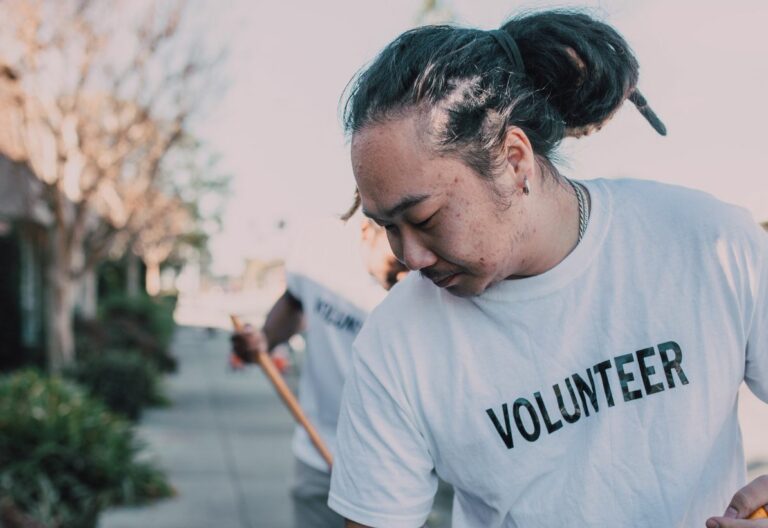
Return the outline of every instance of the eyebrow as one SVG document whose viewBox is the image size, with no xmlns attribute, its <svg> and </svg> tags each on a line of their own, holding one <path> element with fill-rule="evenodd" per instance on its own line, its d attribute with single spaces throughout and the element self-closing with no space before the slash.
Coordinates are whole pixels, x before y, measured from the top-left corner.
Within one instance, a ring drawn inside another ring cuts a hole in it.
<svg viewBox="0 0 768 528">
<path fill-rule="evenodd" d="M 423 195 L 410 195 L 405 197 L 393 207 L 383 212 L 381 217 L 373 214 L 363 208 L 363 214 L 368 217 L 374 220 L 379 221 L 385 218 L 392 218 L 427 199 L 430 196 L 425 194 Z"/>
</svg>

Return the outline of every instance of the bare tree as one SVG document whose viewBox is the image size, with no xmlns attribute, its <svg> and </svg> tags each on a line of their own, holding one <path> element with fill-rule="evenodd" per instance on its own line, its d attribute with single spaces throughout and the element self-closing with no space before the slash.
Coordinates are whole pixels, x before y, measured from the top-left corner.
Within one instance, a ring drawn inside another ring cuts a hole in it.
<svg viewBox="0 0 768 528">
<path fill-rule="evenodd" d="M 158 191 L 164 160 L 175 149 L 208 90 L 206 75 L 218 61 L 202 57 L 201 50 L 187 42 L 181 26 L 188 6 L 185 2 L 142 3 L 96 2 L 88 0 L 5 0 L 7 18 L 0 30 L 0 48 L 9 53 L 2 59 L 17 79 L 14 91 L 6 91 L 5 99 L 13 101 L 8 109 L 14 112 L 15 137 L 0 148 L 29 165 L 46 186 L 45 198 L 56 220 L 50 234 L 50 256 L 47 274 L 51 291 L 47 329 L 49 364 L 54 371 L 74 358 L 73 317 L 76 294 L 81 282 L 107 254 L 117 239 L 127 231 L 138 233 L 158 217 L 152 208 L 167 209 L 173 198 L 161 199 Z"/>
<path fill-rule="evenodd" d="M 167 262 L 178 268 L 191 258 L 203 263 L 210 258 L 207 252 L 207 242 L 210 236 L 221 230 L 224 208 L 229 192 L 230 176 L 221 172 L 218 165 L 219 157 L 211 151 L 207 144 L 188 133 L 179 141 L 178 146 L 165 161 L 162 169 L 165 175 L 164 184 L 151 209 L 155 218 L 146 216 L 134 232 L 132 251 L 141 257 L 146 266 L 146 290 L 151 295 L 159 294 L 160 265 Z"/>
<path fill-rule="evenodd" d="M 155 296 L 160 292 L 160 266 L 170 255 L 182 237 L 194 229 L 192 214 L 187 205 L 176 198 L 172 198 L 155 191 L 146 198 L 151 202 L 149 207 L 145 210 L 146 215 L 135 219 L 141 226 L 135 230 L 136 234 L 131 249 L 142 259 L 146 266 L 146 290 L 150 295 Z"/>
</svg>

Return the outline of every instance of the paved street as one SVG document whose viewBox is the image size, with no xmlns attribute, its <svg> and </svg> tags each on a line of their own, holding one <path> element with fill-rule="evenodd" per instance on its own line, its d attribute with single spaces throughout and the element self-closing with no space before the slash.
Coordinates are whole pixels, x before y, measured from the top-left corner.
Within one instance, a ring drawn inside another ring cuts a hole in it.
<svg viewBox="0 0 768 528">
<path fill-rule="evenodd" d="M 256 367 L 233 373 L 227 366 L 228 334 L 222 330 L 211 337 L 203 329 L 185 327 L 178 330 L 174 350 L 180 361 L 179 373 L 167 379 L 168 394 L 173 403 L 170 407 L 146 412 L 141 424 L 141 433 L 151 447 L 150 451 L 167 471 L 178 493 L 176 498 L 159 502 L 149 507 L 114 510 L 103 516 L 100 528 L 274 528 L 290 527 L 291 523 L 289 488 L 293 462 L 290 446 L 292 419 L 282 406 L 267 380 Z"/>
</svg>

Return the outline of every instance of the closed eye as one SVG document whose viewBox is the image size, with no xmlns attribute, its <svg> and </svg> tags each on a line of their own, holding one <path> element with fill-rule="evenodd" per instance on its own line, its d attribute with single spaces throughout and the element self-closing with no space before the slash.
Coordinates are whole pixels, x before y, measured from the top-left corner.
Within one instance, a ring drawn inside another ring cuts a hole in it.
<svg viewBox="0 0 768 528">
<path fill-rule="evenodd" d="M 427 228 L 429 225 L 432 219 L 436 216 L 437 212 L 436 212 L 430 216 L 426 219 L 420 222 L 416 223 L 413 223 L 414 227 L 422 228 Z"/>
</svg>

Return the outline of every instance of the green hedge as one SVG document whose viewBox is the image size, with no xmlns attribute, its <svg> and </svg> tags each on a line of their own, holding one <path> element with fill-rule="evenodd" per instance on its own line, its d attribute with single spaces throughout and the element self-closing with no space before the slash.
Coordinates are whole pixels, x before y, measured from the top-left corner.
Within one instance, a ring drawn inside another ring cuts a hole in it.
<svg viewBox="0 0 768 528">
<path fill-rule="evenodd" d="M 134 351 L 120 351 L 112 350 L 99 355 L 79 360 L 67 374 L 86 388 L 91 395 L 101 399 L 110 410 L 124 415 L 133 420 L 137 420 L 140 416 L 142 409 L 147 406 L 165 403 L 166 401 L 161 391 L 161 380 L 157 368 Z"/>
<path fill-rule="evenodd" d="M 176 361 L 169 350 L 175 327 L 173 316 L 176 298 L 172 297 L 152 298 L 143 294 L 136 296 L 113 296 L 103 301 L 99 309 L 99 315 L 97 321 L 78 321 L 76 328 L 76 346 L 78 359 L 89 359 L 103 354 L 109 350 L 123 350 L 128 349 L 136 351 L 153 364 L 162 372 L 169 372 L 176 369 Z"/>
<path fill-rule="evenodd" d="M 46 377 L 35 371 L 28 370 L 0 377 L 0 503 L 15 510 L 41 522 L 46 526 L 60 528 L 91 528 L 95 526 L 100 512 L 107 507 L 122 504 L 138 504 L 147 500 L 171 495 L 172 491 L 164 475 L 149 463 L 137 460 L 141 447 L 129 422 L 108 412 L 103 404 L 72 383 L 57 377 Z"/>
<path fill-rule="evenodd" d="M 113 296 L 103 301 L 99 308 L 99 318 L 103 323 L 115 320 L 129 320 L 155 338 L 160 348 L 167 349 L 171 341 L 175 325 L 173 318 L 173 311 L 175 307 L 175 297 L 160 297 L 154 298 L 144 294 L 133 296 Z"/>
</svg>

